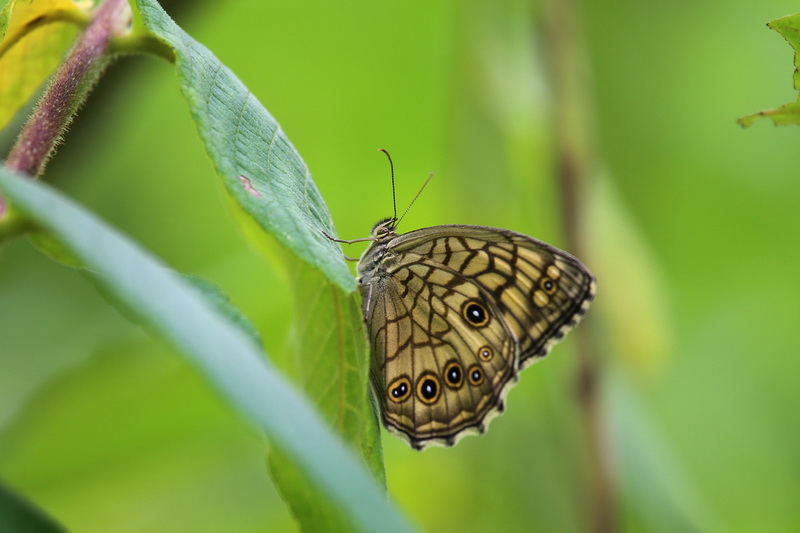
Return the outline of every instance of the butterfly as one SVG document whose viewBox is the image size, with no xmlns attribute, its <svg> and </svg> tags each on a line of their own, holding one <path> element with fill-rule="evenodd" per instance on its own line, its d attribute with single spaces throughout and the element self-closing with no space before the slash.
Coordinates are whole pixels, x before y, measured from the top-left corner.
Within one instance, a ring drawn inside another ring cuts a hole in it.
<svg viewBox="0 0 800 533">
<path fill-rule="evenodd" d="M 483 433 L 491 419 L 504 410 L 505 396 L 518 379 L 520 371 L 545 356 L 586 313 L 595 294 L 595 277 L 579 260 L 565 252 L 530 237 L 507 230 L 478 226 L 446 225 L 423 228 L 400 235 L 396 231 L 394 218 L 377 223 L 370 234 L 373 240 L 357 264 L 357 278 L 363 302 L 363 315 L 371 348 L 370 380 L 387 429 L 406 440 L 416 450 L 435 444 L 451 446 L 467 433 Z"/>
<path fill-rule="evenodd" d="M 396 233 L 397 216 L 377 222 L 368 238 L 342 242 L 372 241 L 356 264 L 364 320 L 371 349 L 370 382 L 386 428 L 419 450 L 431 445 L 453 446 L 464 435 L 484 432 L 491 419 L 504 410 L 506 395 L 524 368 L 544 357 L 585 315 L 595 295 L 596 281 L 589 269 L 573 256 L 539 240 L 509 230 L 469 225 L 443 225 L 419 229 L 403 234 Z"/>
</svg>

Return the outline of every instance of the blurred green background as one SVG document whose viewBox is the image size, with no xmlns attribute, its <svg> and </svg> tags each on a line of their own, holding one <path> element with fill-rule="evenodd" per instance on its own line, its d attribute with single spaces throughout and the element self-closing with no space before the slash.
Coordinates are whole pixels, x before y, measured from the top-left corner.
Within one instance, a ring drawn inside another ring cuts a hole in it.
<svg viewBox="0 0 800 533">
<path fill-rule="evenodd" d="M 736 117 L 792 100 L 792 50 L 765 22 L 800 10 L 800 2 L 715 2 L 586 2 L 575 5 L 584 22 L 568 29 L 584 33 L 589 80 L 584 103 L 600 159 L 585 194 L 585 261 L 599 276 L 598 299 L 586 322 L 603 363 L 602 395 L 606 449 L 618 490 L 618 523 L 621 531 L 800 531 L 800 344 L 796 327 L 800 261 L 796 243 L 800 224 L 800 130 L 759 123 L 745 131 L 735 124 Z M 398 203 L 403 209 L 431 170 L 435 177 L 399 229 L 457 222 L 510 228 L 565 247 L 553 157 L 554 96 L 550 76 L 551 44 L 542 30 L 543 2 L 301 2 L 282 1 L 162 2 L 178 23 L 233 70 L 276 117 L 308 164 L 343 238 L 365 237 L 374 222 L 392 213 L 388 166 L 377 148 L 389 149 L 396 165 Z M 181 358 L 120 315 L 80 273 L 53 263 L 21 239 L 0 250 L 0 478 L 76 532 L 186 531 L 294 531 L 296 527 L 265 471 L 265 439 L 242 423 Z M 216 282 L 260 330 L 270 353 L 283 351 L 292 301 L 280 277 L 244 240 L 237 230 L 168 64 L 152 57 L 123 58 L 111 67 L 72 127 L 45 177 L 178 269 Z M 390 495 L 426 531 L 583 531 L 587 529 L 585 445 L 576 398 L 574 341 L 568 338 L 546 361 L 525 372 L 509 396 L 507 411 L 482 438 L 466 438 L 456 448 L 415 452 L 389 434 L 383 437 Z M 14 137 L 5 133 L 3 153 Z"/>
</svg>

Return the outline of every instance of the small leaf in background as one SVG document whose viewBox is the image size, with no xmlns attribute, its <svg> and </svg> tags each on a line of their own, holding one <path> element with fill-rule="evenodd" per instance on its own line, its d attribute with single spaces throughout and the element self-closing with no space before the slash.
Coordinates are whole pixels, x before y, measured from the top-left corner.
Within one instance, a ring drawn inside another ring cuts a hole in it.
<svg viewBox="0 0 800 533">
<path fill-rule="evenodd" d="M 88 23 L 92 2 L 77 2 L 70 0 L 10 0 L 0 13 L 0 88 L 0 129 L 4 128 L 58 64 L 67 48 L 77 34 L 76 26 Z"/>
<path fill-rule="evenodd" d="M 45 231 L 33 230 L 28 233 L 28 237 L 34 246 L 53 260 L 65 266 L 73 268 L 86 268 L 83 264 L 67 247 L 63 246 L 61 242 L 53 238 L 51 234 Z"/>
<path fill-rule="evenodd" d="M 768 27 L 780 33 L 792 47 L 795 51 L 794 58 L 795 69 L 793 74 L 794 88 L 800 91 L 800 14 L 796 14 L 769 21 Z M 783 125 L 800 124 L 800 101 L 785 104 L 777 108 L 747 115 L 739 118 L 737 122 L 743 127 L 747 127 L 760 118 L 770 118 L 775 125 Z"/>
</svg>

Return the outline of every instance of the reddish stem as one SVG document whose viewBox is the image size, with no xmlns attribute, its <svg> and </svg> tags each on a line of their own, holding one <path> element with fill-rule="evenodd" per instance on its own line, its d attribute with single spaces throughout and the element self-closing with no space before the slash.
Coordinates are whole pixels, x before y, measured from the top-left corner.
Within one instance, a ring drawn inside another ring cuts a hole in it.
<svg viewBox="0 0 800 533">
<path fill-rule="evenodd" d="M 78 109 L 110 60 L 107 51 L 110 39 L 128 25 L 130 16 L 127 0 L 106 0 L 97 10 L 92 21 L 80 36 L 71 50 L 52 78 L 48 86 L 22 130 L 6 161 L 6 165 L 10 170 L 36 177 L 43 173 L 44 168 Z M 4 213 L 5 202 L 0 197 L 0 216 Z"/>
</svg>

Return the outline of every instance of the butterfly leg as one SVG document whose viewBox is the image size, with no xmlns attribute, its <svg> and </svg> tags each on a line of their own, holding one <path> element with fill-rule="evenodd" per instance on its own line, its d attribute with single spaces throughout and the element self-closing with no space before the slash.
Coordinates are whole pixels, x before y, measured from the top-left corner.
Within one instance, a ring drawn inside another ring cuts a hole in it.
<svg viewBox="0 0 800 533">
<path fill-rule="evenodd" d="M 366 285 L 368 289 L 367 292 L 367 296 L 364 305 L 363 314 L 365 317 L 369 316 L 370 311 L 371 307 L 371 301 L 373 284 Z"/>
<path fill-rule="evenodd" d="M 347 244 L 351 244 L 359 242 L 373 241 L 376 240 L 375 237 L 370 237 L 351 240 L 346 240 L 335 238 L 331 236 L 323 230 L 320 230 L 323 235 L 328 239 L 334 242 Z"/>
</svg>

